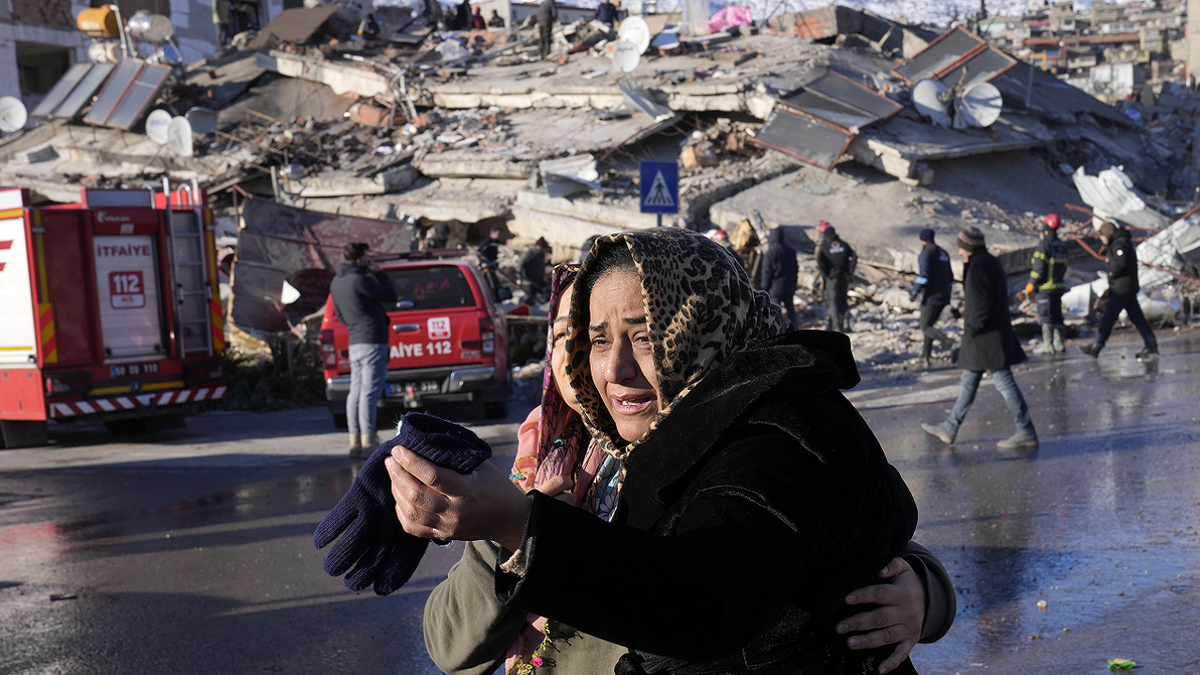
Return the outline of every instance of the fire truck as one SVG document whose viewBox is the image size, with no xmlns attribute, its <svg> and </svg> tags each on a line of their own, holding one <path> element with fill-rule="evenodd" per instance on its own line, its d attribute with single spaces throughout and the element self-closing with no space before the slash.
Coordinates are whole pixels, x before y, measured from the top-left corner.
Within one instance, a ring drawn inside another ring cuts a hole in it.
<svg viewBox="0 0 1200 675">
<path fill-rule="evenodd" d="M 185 415 L 199 403 L 225 398 L 222 366 L 225 341 L 219 294 L 212 213 L 196 183 L 172 186 L 165 179 L 162 190 L 82 190 L 80 204 L 32 206 L 27 189 L 0 189 L 0 447 L 11 448 L 46 444 L 48 421 L 100 420 L 114 433 L 132 433 L 181 426 Z"/>
</svg>

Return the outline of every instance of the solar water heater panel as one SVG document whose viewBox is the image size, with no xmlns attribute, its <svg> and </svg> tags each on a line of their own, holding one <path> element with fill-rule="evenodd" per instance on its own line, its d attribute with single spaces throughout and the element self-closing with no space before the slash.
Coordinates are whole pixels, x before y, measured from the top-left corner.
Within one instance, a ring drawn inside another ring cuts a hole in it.
<svg viewBox="0 0 1200 675">
<path fill-rule="evenodd" d="M 94 65 L 87 63 L 73 64 L 66 74 L 52 87 L 32 113 L 33 117 L 50 117 L 52 113 L 68 96 L 71 92 L 84 78 Z"/>
<path fill-rule="evenodd" d="M 92 97 L 105 81 L 108 76 L 115 69 L 115 64 L 95 64 L 84 77 L 80 83 L 76 85 L 62 103 L 51 113 L 56 117 L 73 119 L 86 104 L 91 101 Z"/>
<path fill-rule="evenodd" d="M 104 85 L 91 109 L 84 117 L 85 122 L 97 125 L 104 125 L 124 98 L 144 64 L 140 59 L 122 59 Z"/>
<path fill-rule="evenodd" d="M 107 126 L 127 130 L 131 128 L 154 100 L 170 73 L 170 68 L 166 66 L 157 64 L 148 64 L 142 70 L 120 103 L 107 122 Z"/>
</svg>

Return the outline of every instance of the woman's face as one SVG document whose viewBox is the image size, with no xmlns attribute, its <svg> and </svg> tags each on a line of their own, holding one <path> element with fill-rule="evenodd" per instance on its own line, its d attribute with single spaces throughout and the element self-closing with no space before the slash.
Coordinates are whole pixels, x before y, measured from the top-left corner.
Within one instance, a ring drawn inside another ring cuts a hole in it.
<svg viewBox="0 0 1200 675">
<path fill-rule="evenodd" d="M 622 438 L 627 441 L 634 441 L 643 436 L 660 409 L 657 378 L 639 278 L 633 273 L 622 269 L 607 274 L 596 283 L 590 298 L 589 336 L 591 344 L 590 363 L 593 381 Z"/>
<path fill-rule="evenodd" d="M 562 290 L 552 327 L 553 344 L 551 358 L 551 370 L 559 393 L 564 402 L 575 412 L 580 412 L 579 404 L 565 369 L 566 362 L 565 341 L 568 325 L 568 318 L 573 290 L 573 283 Z"/>
</svg>

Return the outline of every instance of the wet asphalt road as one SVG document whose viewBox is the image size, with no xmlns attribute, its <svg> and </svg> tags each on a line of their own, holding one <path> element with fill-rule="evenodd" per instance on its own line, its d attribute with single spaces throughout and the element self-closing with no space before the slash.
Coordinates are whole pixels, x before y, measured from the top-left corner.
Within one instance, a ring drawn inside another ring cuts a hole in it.
<svg viewBox="0 0 1200 675">
<path fill-rule="evenodd" d="M 265 414 L 212 413 L 188 420 L 188 429 L 117 440 L 95 424 L 56 427 L 51 449 L 0 451 L 0 674 L 16 674 L 437 673 L 422 648 L 422 601 L 460 554 L 460 545 L 431 549 L 410 583 L 394 596 L 355 595 L 324 573 L 310 539 L 314 527 L 349 486 L 358 464 L 342 457 L 343 440 L 321 408 Z M 1035 455 L 1013 459 L 1000 455 L 994 443 L 1012 433 L 1012 421 L 998 393 L 986 382 L 952 449 L 919 431 L 919 421 L 941 422 L 957 394 L 958 371 L 945 369 L 882 384 L 867 384 L 850 393 L 913 491 L 922 514 L 916 538 L 940 556 L 955 579 L 960 609 L 955 626 L 939 644 L 918 646 L 913 660 L 921 673 L 1106 673 L 1105 658 L 1133 658 L 1142 675 L 1200 672 L 1200 337 L 1193 332 L 1161 335 L 1163 356 L 1153 367 L 1132 360 L 1138 338 L 1127 331 L 1116 336 L 1098 362 L 1073 351 L 1062 361 L 1033 360 L 1016 371 L 1043 444 Z M 497 464 L 511 463 L 518 411 L 504 424 L 489 424 L 466 410 L 452 411 L 493 443 Z"/>
</svg>

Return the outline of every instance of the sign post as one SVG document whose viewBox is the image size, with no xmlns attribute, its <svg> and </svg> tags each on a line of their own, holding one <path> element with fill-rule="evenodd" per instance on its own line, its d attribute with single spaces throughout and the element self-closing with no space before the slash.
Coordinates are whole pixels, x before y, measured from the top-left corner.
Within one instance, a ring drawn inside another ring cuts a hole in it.
<svg viewBox="0 0 1200 675">
<path fill-rule="evenodd" d="M 640 209 L 642 213 L 652 213 L 657 215 L 657 226 L 662 227 L 662 214 L 678 214 L 679 194 L 678 163 L 673 161 L 669 162 L 660 161 L 642 160 L 640 164 Z"/>
</svg>

